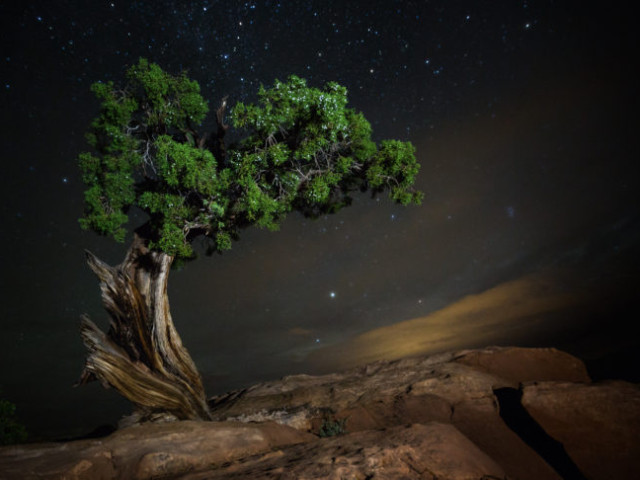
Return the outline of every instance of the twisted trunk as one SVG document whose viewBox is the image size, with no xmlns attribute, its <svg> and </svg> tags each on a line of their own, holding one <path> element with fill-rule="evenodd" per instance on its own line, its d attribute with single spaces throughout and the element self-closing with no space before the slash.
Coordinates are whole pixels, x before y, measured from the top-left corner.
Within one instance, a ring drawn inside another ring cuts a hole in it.
<svg viewBox="0 0 640 480">
<path fill-rule="evenodd" d="M 210 415 L 201 378 L 193 361 L 184 347 L 171 319 L 167 291 L 168 276 L 173 257 L 160 252 L 153 252 L 148 249 L 144 240 L 136 235 L 123 263 L 114 267 L 108 265 L 87 251 L 87 262 L 99 279 L 103 303 L 111 318 L 110 330 L 105 334 L 88 317 L 82 316 L 81 335 L 88 352 L 85 367 L 78 384 L 83 384 L 97 379 L 106 387 L 111 386 L 137 406 L 144 413 L 170 413 L 181 419 L 195 419 L 210 420 Z"/>
</svg>

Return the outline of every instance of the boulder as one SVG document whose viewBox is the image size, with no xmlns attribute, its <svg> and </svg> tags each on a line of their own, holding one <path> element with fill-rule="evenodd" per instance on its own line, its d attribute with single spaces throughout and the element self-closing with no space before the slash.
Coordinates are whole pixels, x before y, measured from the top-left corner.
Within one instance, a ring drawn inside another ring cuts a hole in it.
<svg viewBox="0 0 640 480">
<path fill-rule="evenodd" d="M 640 479 L 640 398 L 640 389 L 638 385 L 620 381 L 610 381 L 596 384 L 587 384 L 560 382 L 545 382 L 525 385 L 523 389 L 522 402 L 523 406 L 541 427 L 552 437 L 561 443 L 568 454 L 586 477 L 594 480 L 603 479 Z"/>
<path fill-rule="evenodd" d="M 254 386 L 247 390 L 214 398 L 216 418 L 243 419 L 237 414 L 258 416 L 263 420 L 283 421 L 288 425 L 295 425 L 316 433 L 327 417 L 345 421 L 345 431 L 354 432 L 417 423 L 439 422 L 450 423 L 502 466 L 510 477 L 528 480 L 561 478 L 543 458 L 504 423 L 494 391 L 503 388 L 519 389 L 520 381 L 559 379 L 570 381 L 590 381 L 586 369 L 580 360 L 566 353 L 552 348 L 536 349 L 509 347 L 491 347 L 486 349 L 451 352 L 425 357 L 416 357 L 387 362 L 378 362 L 344 372 L 321 376 L 298 375 Z"/>
<path fill-rule="evenodd" d="M 199 480 L 221 478 L 304 480 L 380 479 L 433 480 L 439 479 L 458 480 L 478 480 L 492 478 L 502 479 L 506 476 L 504 470 L 451 425 L 436 423 L 431 423 L 424 425 L 418 424 L 358 432 L 339 437 L 326 439 L 293 447 L 289 449 L 238 461 L 229 465 L 222 471 L 184 475 L 180 480 Z"/>
<path fill-rule="evenodd" d="M 0 476 L 3 480 L 54 479 L 76 480 L 121 479 L 144 480 L 155 478 L 171 478 L 186 472 L 219 466 L 233 460 L 278 448 L 315 439 L 315 436 L 271 422 L 257 424 L 183 421 L 168 423 L 145 424 L 122 429 L 103 439 L 85 440 L 57 444 L 13 446 L 0 449 Z"/>
<path fill-rule="evenodd" d="M 131 425 L 100 439 L 0 448 L 0 480 L 26 479 L 131 479 L 198 480 L 221 478 L 337 479 L 341 478 L 412 479 L 508 479 L 615 478 L 619 480 L 640 478 L 635 460 L 640 457 L 637 436 L 640 426 L 640 386 L 624 382 L 591 382 L 581 361 L 559 350 L 494 347 L 375 363 L 343 372 L 319 376 L 295 375 L 210 399 L 215 422 L 166 421 L 170 418 L 154 417 L 155 422 L 140 423 L 142 418 L 129 417 Z"/>
<path fill-rule="evenodd" d="M 526 348 L 512 347 L 506 348 L 491 347 L 483 349 L 466 351 L 455 361 L 515 383 L 538 381 L 550 381 L 587 382 L 591 381 L 584 363 L 577 358 L 565 352 L 552 348 Z"/>
</svg>

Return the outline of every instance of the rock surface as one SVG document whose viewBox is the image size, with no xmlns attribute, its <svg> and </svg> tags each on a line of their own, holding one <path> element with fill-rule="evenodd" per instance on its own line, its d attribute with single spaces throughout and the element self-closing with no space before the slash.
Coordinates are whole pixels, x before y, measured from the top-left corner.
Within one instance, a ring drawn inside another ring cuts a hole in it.
<svg viewBox="0 0 640 480">
<path fill-rule="evenodd" d="M 315 439 L 314 435 L 271 422 L 256 424 L 183 421 L 179 422 L 154 424 L 150 423 L 126 428 L 102 439 L 47 444 L 21 445 L 0 449 L 0 479 L 63 479 L 68 480 L 93 479 L 139 479 L 172 478 L 177 475 L 196 470 L 208 469 L 259 453 Z"/>
<path fill-rule="evenodd" d="M 278 478 L 295 480 L 328 479 L 334 480 L 375 478 L 380 479 L 449 479 L 454 480 L 490 478 L 505 478 L 504 470 L 453 426 L 439 423 L 430 423 L 426 425 L 418 424 L 352 433 L 344 437 L 334 437 L 293 447 L 289 449 L 237 462 L 218 472 L 206 472 L 183 476 L 180 480 L 201 480 L 215 478 L 244 478 L 249 479 Z"/>
<path fill-rule="evenodd" d="M 376 363 L 341 373 L 321 376 L 295 375 L 210 399 L 216 422 L 145 423 L 120 430 L 105 438 L 54 444 L 26 445 L 0 448 L 0 479 L 172 479 L 195 480 L 208 478 L 355 479 L 481 479 L 640 478 L 636 460 L 640 455 L 640 386 L 624 382 L 592 383 L 581 360 L 554 349 L 498 348 L 494 347 Z"/>
<path fill-rule="evenodd" d="M 598 479 L 640 478 L 640 386 L 626 382 L 614 381 L 596 384 L 579 384 L 560 382 L 545 382 L 523 386 L 522 404 L 540 426 L 552 437 L 563 444 L 568 454 L 582 470 L 587 478 Z"/>
</svg>

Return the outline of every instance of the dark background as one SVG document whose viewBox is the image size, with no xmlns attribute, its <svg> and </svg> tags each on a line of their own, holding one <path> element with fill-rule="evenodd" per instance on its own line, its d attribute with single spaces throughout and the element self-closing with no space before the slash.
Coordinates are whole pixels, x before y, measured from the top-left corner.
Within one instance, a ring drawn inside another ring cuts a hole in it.
<svg viewBox="0 0 640 480">
<path fill-rule="evenodd" d="M 170 295 L 174 320 L 212 395 L 296 372 L 320 373 L 376 359 L 496 344 L 562 348 L 585 359 L 594 378 L 640 378 L 633 366 L 639 342 L 632 330 L 639 316 L 640 225 L 638 160 L 637 41 L 632 13 L 614 3 L 543 1 L 240 1 L 0 1 L 1 41 L 0 71 L 1 157 L 0 396 L 14 402 L 34 439 L 80 435 L 129 411 L 128 403 L 96 384 L 73 390 L 85 359 L 77 325 L 83 312 L 106 327 L 97 281 L 84 263 L 84 248 L 113 264 L 120 262 L 128 246 L 79 230 L 83 191 L 75 157 L 87 148 L 83 135 L 99 107 L 88 90 L 92 81 L 121 79 L 125 68 L 143 55 L 173 73 L 187 68 L 213 107 L 227 94 L 231 101 L 254 101 L 258 86 L 295 73 L 316 87 L 334 79 L 348 88 L 350 103 L 373 123 L 375 139 L 394 138 L 413 141 L 422 167 L 417 184 L 426 194 L 423 206 L 401 208 L 382 198 L 357 197 L 354 207 L 312 223 L 293 213 L 277 234 L 250 228 L 226 255 L 200 258 L 170 276 Z"/>
</svg>

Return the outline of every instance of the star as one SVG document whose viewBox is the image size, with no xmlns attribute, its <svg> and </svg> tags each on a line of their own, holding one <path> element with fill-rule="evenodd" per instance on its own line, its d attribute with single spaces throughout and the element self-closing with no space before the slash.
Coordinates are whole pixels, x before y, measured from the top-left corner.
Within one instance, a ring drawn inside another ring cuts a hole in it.
<svg viewBox="0 0 640 480">
<path fill-rule="evenodd" d="M 505 208 L 507 216 L 510 218 L 514 218 L 515 216 L 515 208 L 512 206 L 508 206 Z"/>
</svg>

